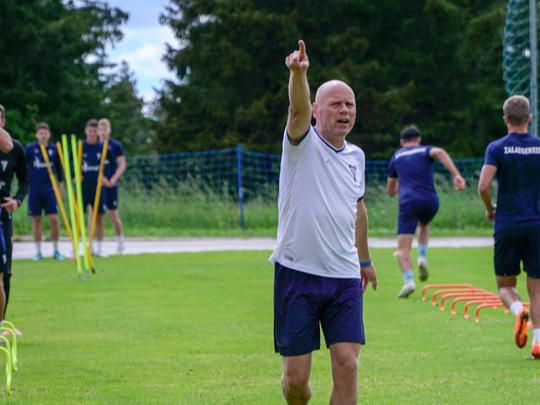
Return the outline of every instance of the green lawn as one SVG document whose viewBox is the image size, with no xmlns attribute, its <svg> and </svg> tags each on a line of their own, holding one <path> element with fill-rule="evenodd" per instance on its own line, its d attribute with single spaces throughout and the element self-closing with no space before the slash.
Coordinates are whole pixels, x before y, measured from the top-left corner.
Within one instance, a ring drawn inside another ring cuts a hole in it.
<svg viewBox="0 0 540 405">
<path fill-rule="evenodd" d="M 13 291 L 8 316 L 25 333 L 19 346 L 19 370 L 15 375 L 10 403 L 91 403 L 236 404 L 281 404 L 279 385 L 281 361 L 273 352 L 272 323 L 272 269 L 267 260 L 268 252 L 240 252 L 113 257 L 98 261 L 99 273 L 82 283 L 78 283 L 72 263 L 16 261 L 14 265 Z M 374 250 L 373 254 L 379 273 L 380 290 L 365 294 L 365 320 L 368 344 L 361 350 L 359 385 L 362 403 L 383 404 L 463 403 L 508 404 L 538 403 L 540 396 L 540 362 L 526 361 L 530 348 L 519 350 L 512 343 L 512 318 L 501 311 L 488 310 L 479 324 L 435 310 L 417 294 L 403 302 L 395 298 L 401 282 L 391 250 Z M 469 282 L 493 290 L 490 249 L 432 249 L 429 254 L 433 282 Z M 328 350 L 315 352 L 312 378 L 313 404 L 327 404 L 331 385 Z"/>
</svg>

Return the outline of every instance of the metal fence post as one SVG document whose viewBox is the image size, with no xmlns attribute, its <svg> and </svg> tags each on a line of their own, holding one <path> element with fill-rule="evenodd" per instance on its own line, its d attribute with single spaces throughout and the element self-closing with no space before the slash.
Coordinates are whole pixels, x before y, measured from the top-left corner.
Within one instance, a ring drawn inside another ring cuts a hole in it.
<svg viewBox="0 0 540 405">
<path fill-rule="evenodd" d="M 241 145 L 237 145 L 236 149 L 237 171 L 238 196 L 239 200 L 240 227 L 242 230 L 244 227 L 244 211 L 243 207 L 244 203 L 243 179 L 243 175 L 242 173 L 243 169 L 242 154 L 242 149 Z"/>
</svg>

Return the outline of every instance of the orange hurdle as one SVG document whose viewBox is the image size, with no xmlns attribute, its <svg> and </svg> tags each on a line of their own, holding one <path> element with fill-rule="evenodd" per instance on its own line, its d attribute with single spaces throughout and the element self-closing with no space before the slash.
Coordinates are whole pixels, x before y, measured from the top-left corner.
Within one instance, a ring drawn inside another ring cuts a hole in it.
<svg viewBox="0 0 540 405">
<path fill-rule="evenodd" d="M 479 320 L 481 308 L 482 309 L 485 308 L 487 308 L 491 305 L 480 305 L 476 308 L 475 313 L 475 322 L 479 323 L 480 319 Z M 501 305 L 497 305 L 497 307 L 503 306 L 504 308 L 504 312 L 508 314 L 509 310 L 501 301 Z M 526 302 L 521 304 L 525 307 L 530 307 L 530 303 Z M 492 307 L 495 309 L 496 309 L 496 307 Z"/>
<path fill-rule="evenodd" d="M 444 288 L 473 288 L 475 287 L 471 284 L 430 284 L 423 287 L 422 292 L 422 300 L 425 301 L 427 292 L 429 289 Z"/>
<path fill-rule="evenodd" d="M 480 289 L 474 288 L 469 288 L 465 289 L 444 289 L 438 290 L 433 293 L 432 300 L 432 306 L 436 306 L 437 304 L 437 299 L 439 295 L 444 294 L 455 293 L 459 293 L 463 295 L 468 294 L 475 292 Z"/>
<path fill-rule="evenodd" d="M 455 298 L 452 302 L 451 307 L 451 311 L 452 315 L 457 315 L 456 306 L 458 302 L 467 301 L 469 301 L 481 298 L 483 296 L 475 295 L 471 295 L 469 296 L 463 296 Z M 491 293 L 486 293 L 490 295 L 485 295 L 485 299 L 490 298 L 498 298 L 495 294 Z"/>
<path fill-rule="evenodd" d="M 494 308 L 501 306 L 497 304 L 502 304 L 501 300 L 497 297 L 489 300 L 483 299 L 485 300 L 473 300 L 469 301 L 465 304 L 464 309 L 463 315 L 465 319 L 470 319 L 469 317 L 468 310 L 470 306 L 487 304 L 488 305 L 484 307 L 486 307 L 490 305 L 488 304 L 495 305 Z"/>
<path fill-rule="evenodd" d="M 454 300 L 463 297 L 469 297 L 469 299 L 486 298 L 490 297 L 495 296 L 494 294 L 481 289 L 476 290 L 471 290 L 469 294 L 457 293 L 450 293 L 443 295 L 440 299 L 439 306 L 441 311 L 445 311 L 445 301 L 449 298 L 454 298 Z"/>
</svg>

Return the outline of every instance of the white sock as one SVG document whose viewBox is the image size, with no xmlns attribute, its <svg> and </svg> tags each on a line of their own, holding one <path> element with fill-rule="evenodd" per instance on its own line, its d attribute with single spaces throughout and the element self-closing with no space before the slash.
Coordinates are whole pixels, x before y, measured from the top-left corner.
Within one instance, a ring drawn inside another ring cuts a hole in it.
<svg viewBox="0 0 540 405">
<path fill-rule="evenodd" d="M 540 343 L 540 328 L 536 328 L 534 329 L 533 330 L 533 343 Z"/>
<path fill-rule="evenodd" d="M 102 250 L 102 242 L 103 241 L 99 240 L 97 242 L 97 248 L 98 252 L 101 252 Z"/>
<path fill-rule="evenodd" d="M 58 249 L 58 241 L 52 241 L 53 245 L 54 251 L 57 251 Z"/>
<path fill-rule="evenodd" d="M 117 240 L 118 244 L 123 244 L 123 235 L 117 235 Z"/>
<path fill-rule="evenodd" d="M 41 242 L 35 242 L 36 250 L 37 253 L 40 254 L 41 254 Z"/>
<path fill-rule="evenodd" d="M 512 303 L 509 309 L 514 316 L 516 316 L 520 313 L 523 308 L 523 306 L 521 302 L 520 301 L 516 301 Z"/>
</svg>

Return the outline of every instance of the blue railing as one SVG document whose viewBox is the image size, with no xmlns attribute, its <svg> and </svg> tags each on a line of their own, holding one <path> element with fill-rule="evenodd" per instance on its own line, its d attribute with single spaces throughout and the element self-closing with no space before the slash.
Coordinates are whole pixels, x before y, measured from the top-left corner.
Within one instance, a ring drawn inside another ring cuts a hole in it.
<svg viewBox="0 0 540 405">
<path fill-rule="evenodd" d="M 269 201 L 276 201 L 279 177 L 280 155 L 256 152 L 239 146 L 235 148 L 197 152 L 186 152 L 132 156 L 127 156 L 127 170 L 122 179 L 122 187 L 133 193 L 158 193 L 166 199 L 177 195 L 197 191 L 227 194 L 239 202 L 240 226 L 244 227 L 244 218 L 243 211 L 245 202 L 257 198 Z M 388 160 L 367 160 L 366 165 L 366 177 L 368 186 L 386 184 Z M 456 159 L 456 164 L 468 182 L 476 182 L 482 165 L 482 158 Z M 448 174 L 438 162 L 435 167 L 437 181 L 444 182 L 448 180 Z"/>
</svg>

